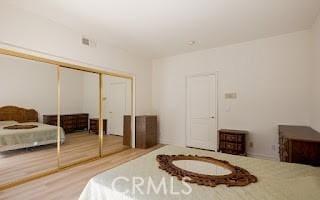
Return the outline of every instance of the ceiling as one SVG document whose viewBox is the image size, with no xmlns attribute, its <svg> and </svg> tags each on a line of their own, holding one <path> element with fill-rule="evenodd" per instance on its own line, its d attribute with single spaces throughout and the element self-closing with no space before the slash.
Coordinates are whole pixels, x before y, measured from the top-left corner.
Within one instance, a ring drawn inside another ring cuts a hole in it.
<svg viewBox="0 0 320 200">
<path fill-rule="evenodd" d="M 90 37 L 98 41 L 102 40 L 110 45 L 128 50 L 130 52 L 139 54 L 153 58 L 175 55 L 196 50 L 206 49 L 236 43 L 307 29 L 313 24 L 320 10 L 320 0 L 1 0 L 52 20 Z M 191 41 L 195 41 L 195 45 L 187 45 Z"/>
</svg>

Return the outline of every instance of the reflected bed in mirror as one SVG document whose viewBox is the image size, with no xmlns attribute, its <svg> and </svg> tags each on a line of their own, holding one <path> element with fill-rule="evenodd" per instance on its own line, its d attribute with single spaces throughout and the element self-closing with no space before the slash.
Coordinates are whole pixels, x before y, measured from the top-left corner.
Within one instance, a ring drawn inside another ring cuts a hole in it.
<svg viewBox="0 0 320 200">
<path fill-rule="evenodd" d="M 5 106 L 0 108 L 0 152 L 6 152 L 6 151 L 40 146 L 50 144 L 56 144 L 57 140 L 57 131 L 58 127 L 41 123 L 38 122 L 38 112 L 33 109 L 29 109 L 21 108 L 14 106 Z M 65 134 L 62 128 L 59 133 L 61 133 L 60 142 L 63 143 L 65 138 Z M 20 126 L 20 128 L 10 129 L 13 126 Z M 36 126 L 33 128 L 26 128 L 29 126 Z"/>
<path fill-rule="evenodd" d="M 58 126 L 45 124 L 42 120 L 42 113 L 48 113 L 57 114 L 57 67 L 54 65 L 25 59 L 4 55 L 0 55 L 0 72 L 1 76 L 0 83 L 1 90 L 0 107 L 0 185 L 6 184 L 45 172 L 57 169 L 57 138 Z M 65 139 L 63 130 L 60 129 L 61 135 L 60 142 L 64 143 Z M 19 127 L 19 129 L 8 129 L 5 127 L 13 127 Z M 31 126 L 37 126 L 31 129 L 22 128 Z"/>
</svg>

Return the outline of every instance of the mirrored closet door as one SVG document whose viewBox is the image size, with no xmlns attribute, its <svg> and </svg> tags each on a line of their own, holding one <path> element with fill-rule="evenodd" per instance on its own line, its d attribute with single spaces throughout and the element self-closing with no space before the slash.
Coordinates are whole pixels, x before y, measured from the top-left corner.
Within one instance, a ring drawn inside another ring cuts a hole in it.
<svg viewBox="0 0 320 200">
<path fill-rule="evenodd" d="M 103 75 L 102 87 L 103 89 L 103 112 L 102 112 L 104 119 L 104 130 L 102 150 L 102 154 L 105 155 L 111 154 L 131 147 L 131 124 L 132 102 L 132 86 L 131 79 L 124 78 L 108 75 Z"/>
<path fill-rule="evenodd" d="M 58 171 L 64 168 L 122 151 L 132 146 L 132 133 L 133 95 L 132 78 L 122 75 L 65 63 L 7 50 L 0 49 L 0 147 L 0 190 L 8 188 Z"/>
<path fill-rule="evenodd" d="M 53 124 L 47 124 L 43 116 L 46 115 L 57 115 L 57 67 L 53 65 L 10 56 L 0 54 L 0 93 L 1 91 L 0 100 L 0 185 L 8 184 L 34 176 L 43 173 L 57 169 L 57 119 L 55 119 Z"/>
<path fill-rule="evenodd" d="M 64 142 L 60 145 L 60 166 L 66 166 L 70 165 L 93 158 L 99 157 L 99 80 L 99 74 L 61 67 L 60 68 L 60 125 L 64 131 L 65 138 Z"/>
</svg>

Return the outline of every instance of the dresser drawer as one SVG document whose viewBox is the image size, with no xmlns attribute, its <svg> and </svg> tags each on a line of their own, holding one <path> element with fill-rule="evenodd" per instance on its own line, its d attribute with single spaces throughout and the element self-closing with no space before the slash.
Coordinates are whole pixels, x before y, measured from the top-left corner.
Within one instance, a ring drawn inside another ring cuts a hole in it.
<svg viewBox="0 0 320 200">
<path fill-rule="evenodd" d="M 237 151 L 241 151 L 244 150 L 243 144 L 240 144 L 228 142 L 220 142 L 220 148 L 221 150 L 226 149 Z"/>
<path fill-rule="evenodd" d="M 220 134 L 220 138 L 221 136 L 220 140 L 234 142 L 238 142 L 240 143 L 244 141 L 244 136 L 242 135 L 224 134 L 222 134 L 224 133 Z"/>
<path fill-rule="evenodd" d="M 64 129 L 65 133 L 71 133 L 80 130 L 87 130 L 88 128 L 88 114 L 84 113 L 85 114 L 75 114 L 61 115 L 60 118 L 60 126 Z M 43 115 L 43 122 L 46 124 L 55 125 L 56 127 L 58 117 L 57 115 Z"/>
</svg>

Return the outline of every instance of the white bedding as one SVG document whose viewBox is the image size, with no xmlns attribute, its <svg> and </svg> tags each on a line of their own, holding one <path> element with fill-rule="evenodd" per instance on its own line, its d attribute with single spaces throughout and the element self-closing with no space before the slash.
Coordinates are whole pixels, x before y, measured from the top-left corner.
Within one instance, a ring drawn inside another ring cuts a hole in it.
<svg viewBox="0 0 320 200">
<path fill-rule="evenodd" d="M 244 157 L 193 149 L 173 146 L 166 146 L 157 150 L 129 162 L 98 175 L 94 177 L 90 180 L 80 196 L 80 200 L 166 200 L 170 199 L 189 200 L 205 200 L 209 199 L 216 200 L 307 200 L 320 200 L 320 168 L 297 164 L 285 163 L 274 161 Z M 158 169 L 158 164 L 155 157 L 159 154 L 189 154 L 203 156 L 210 156 L 215 158 L 229 161 L 232 164 L 243 168 L 247 170 L 258 178 L 258 182 L 244 187 L 228 187 L 224 185 L 219 185 L 214 188 L 190 184 L 192 191 L 190 195 L 185 195 L 180 191 L 186 191 L 185 185 L 162 170 Z M 141 186 L 142 194 L 138 191 L 133 194 L 132 183 L 134 177 L 140 177 L 147 181 L 150 176 L 157 187 L 163 177 L 169 190 L 172 179 L 175 192 L 180 192 L 180 195 L 170 195 L 168 189 L 166 195 L 163 190 L 158 194 L 152 191 L 147 195 L 148 187 L 147 183 Z M 113 181 L 120 176 L 125 178 L 119 179 L 113 187 Z"/>
<path fill-rule="evenodd" d="M 0 152 L 24 148 L 37 146 L 49 144 L 53 144 L 57 142 L 57 126 L 53 126 L 36 122 L 20 123 L 13 121 L 0 121 Z M 15 129 L 17 130 L 4 129 L 4 127 L 12 125 L 37 125 L 38 127 L 30 129 Z M 64 130 L 61 128 L 61 138 L 60 142 L 63 143 L 65 138 Z"/>
</svg>

